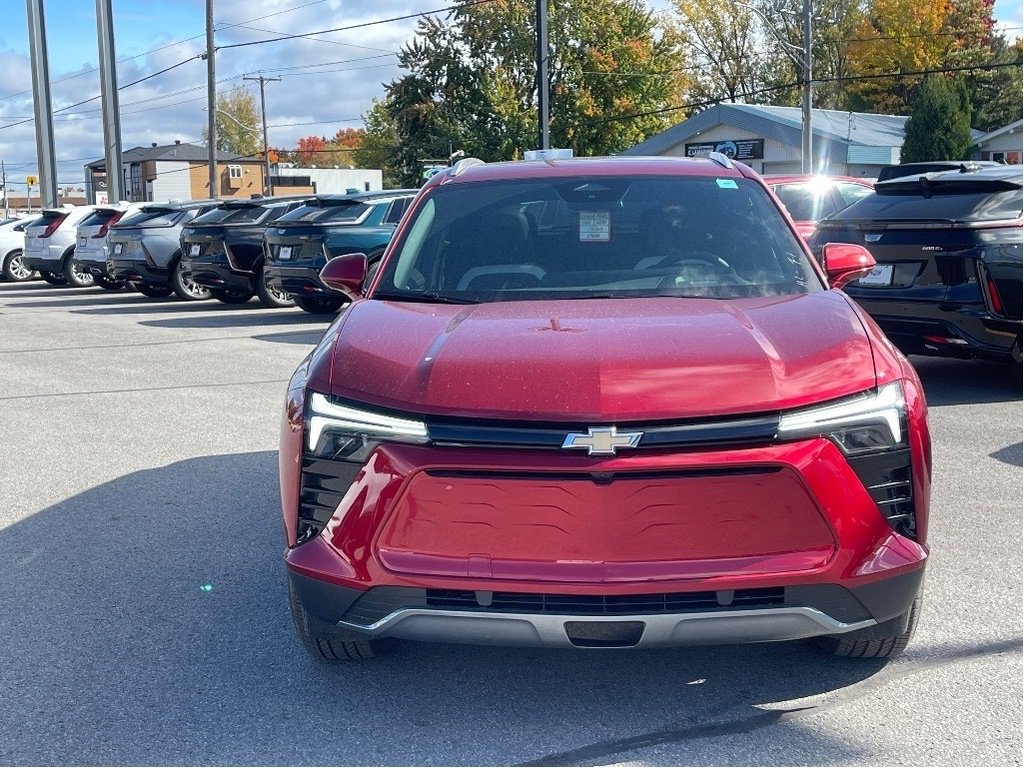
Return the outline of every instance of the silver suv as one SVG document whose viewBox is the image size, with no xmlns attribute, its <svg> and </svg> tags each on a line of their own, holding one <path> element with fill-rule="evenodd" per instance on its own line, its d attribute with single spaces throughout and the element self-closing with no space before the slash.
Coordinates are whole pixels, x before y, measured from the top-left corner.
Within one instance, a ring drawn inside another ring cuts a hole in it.
<svg viewBox="0 0 1024 768">
<path fill-rule="evenodd" d="M 107 238 L 107 272 L 110 279 L 131 282 L 144 295 L 152 297 L 167 297 L 173 292 L 182 300 L 199 300 L 211 298 L 209 290 L 190 279 L 182 270 L 180 240 L 183 226 L 193 220 L 196 216 L 222 204 L 217 200 L 205 200 L 164 203 L 146 203 L 135 213 L 122 219 L 110 228 Z"/>
</svg>

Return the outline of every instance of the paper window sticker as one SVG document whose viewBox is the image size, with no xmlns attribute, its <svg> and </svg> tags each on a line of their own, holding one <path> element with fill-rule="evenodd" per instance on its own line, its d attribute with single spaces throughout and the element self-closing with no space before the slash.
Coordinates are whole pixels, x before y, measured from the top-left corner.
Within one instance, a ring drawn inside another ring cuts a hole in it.
<svg viewBox="0 0 1024 768">
<path fill-rule="evenodd" d="M 610 211 L 579 211 L 579 241 L 584 242 L 610 242 L 611 226 L 611 218 Z"/>
</svg>

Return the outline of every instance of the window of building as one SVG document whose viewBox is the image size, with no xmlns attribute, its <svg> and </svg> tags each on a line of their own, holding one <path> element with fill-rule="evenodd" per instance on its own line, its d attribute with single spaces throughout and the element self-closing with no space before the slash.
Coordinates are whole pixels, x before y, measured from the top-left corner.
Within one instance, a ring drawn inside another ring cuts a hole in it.
<svg viewBox="0 0 1024 768">
<path fill-rule="evenodd" d="M 242 167 L 239 165 L 229 165 L 228 168 L 229 174 L 229 178 L 236 179 L 240 179 L 242 176 Z"/>
</svg>

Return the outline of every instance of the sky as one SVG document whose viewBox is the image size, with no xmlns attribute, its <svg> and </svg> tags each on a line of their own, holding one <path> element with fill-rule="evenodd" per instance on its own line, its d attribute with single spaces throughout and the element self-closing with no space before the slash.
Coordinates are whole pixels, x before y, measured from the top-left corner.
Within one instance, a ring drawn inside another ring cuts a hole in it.
<svg viewBox="0 0 1024 768">
<path fill-rule="evenodd" d="M 270 146 L 291 148 L 302 135 L 332 135 L 340 128 L 359 127 L 374 98 L 384 96 L 384 85 L 401 74 L 395 55 L 415 34 L 416 19 L 376 23 L 395 17 L 436 10 L 451 4 L 451 0 L 214 0 L 218 90 L 244 85 L 258 97 L 258 84 L 241 80 L 246 74 L 283 78 L 266 86 Z M 206 63 L 196 57 L 205 50 L 205 0 L 112 0 L 119 86 L 176 64 L 172 70 L 119 92 L 123 148 L 182 142 L 200 143 L 206 120 Z M 61 112 L 56 111 L 99 94 L 95 0 L 44 0 L 59 187 L 80 187 L 84 180 L 83 164 L 102 157 L 102 125 L 99 99 Z M 0 26 L 0 158 L 6 167 L 10 194 L 24 194 L 24 176 L 37 173 L 34 123 L 26 120 L 33 115 L 26 10 L 23 0 L 5 0 L 4 24 Z M 995 19 L 1014 36 L 1020 35 L 1022 7 L 1019 0 L 995 0 Z M 223 46 L 355 25 L 367 26 L 290 40 L 233 48 Z M 668 6 L 667 0 L 650 0 L 658 11 Z"/>
</svg>

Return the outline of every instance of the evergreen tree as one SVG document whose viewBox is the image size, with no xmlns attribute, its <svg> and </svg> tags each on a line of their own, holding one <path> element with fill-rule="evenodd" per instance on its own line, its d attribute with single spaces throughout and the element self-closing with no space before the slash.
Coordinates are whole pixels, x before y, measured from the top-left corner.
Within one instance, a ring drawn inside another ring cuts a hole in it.
<svg viewBox="0 0 1024 768">
<path fill-rule="evenodd" d="M 901 163 L 937 160 L 969 160 L 972 144 L 969 109 L 965 106 L 968 99 L 962 85 L 952 85 L 949 79 L 935 75 L 929 75 L 922 81 L 915 94 L 911 108 L 911 115 L 905 126 L 905 138 L 901 153 Z"/>
</svg>

